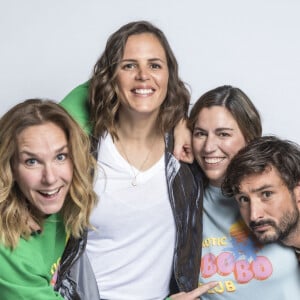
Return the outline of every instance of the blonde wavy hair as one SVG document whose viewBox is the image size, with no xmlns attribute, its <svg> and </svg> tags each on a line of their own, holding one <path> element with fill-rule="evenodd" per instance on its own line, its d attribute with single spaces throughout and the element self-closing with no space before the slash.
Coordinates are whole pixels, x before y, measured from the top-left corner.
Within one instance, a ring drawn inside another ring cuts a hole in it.
<svg viewBox="0 0 300 300">
<path fill-rule="evenodd" d="M 28 239 L 32 231 L 28 223 L 29 218 L 33 220 L 42 228 L 44 218 L 35 208 L 31 207 L 29 203 L 19 189 L 13 178 L 13 164 L 17 148 L 17 137 L 25 128 L 50 122 L 54 123 L 62 129 L 65 133 L 67 138 L 69 151 L 73 166 L 73 176 L 69 190 L 63 206 L 60 212 L 67 232 L 75 238 L 79 238 L 85 229 L 90 227 L 89 218 L 91 212 L 97 201 L 97 197 L 93 189 L 93 175 L 96 169 L 96 162 L 90 151 L 90 145 L 89 138 L 79 126 L 75 120 L 60 106 L 54 102 L 49 100 L 35 99 L 28 99 L 12 108 L 0 118 L 0 231 L 0 240 L 4 245 L 13 249 L 17 246 L 20 237 Z"/>
</svg>

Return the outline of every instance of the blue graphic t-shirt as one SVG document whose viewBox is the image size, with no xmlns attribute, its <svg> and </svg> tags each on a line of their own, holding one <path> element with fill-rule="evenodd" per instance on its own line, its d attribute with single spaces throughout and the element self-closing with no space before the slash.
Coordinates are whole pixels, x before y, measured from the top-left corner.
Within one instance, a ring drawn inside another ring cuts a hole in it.
<svg viewBox="0 0 300 300">
<path fill-rule="evenodd" d="M 220 189 L 216 187 L 210 186 L 205 190 L 204 199 L 203 232 L 202 255 L 199 281 L 199 285 L 206 282 L 213 281 L 218 281 L 219 283 L 216 287 L 200 298 L 203 300 L 221 300 L 225 299 L 234 300 L 262 299 L 279 300 L 300 300 L 300 269 L 294 252 L 291 248 L 285 247 L 275 243 L 266 245 L 259 244 L 245 225 L 240 216 L 238 206 L 235 199 L 231 198 L 227 198 L 223 196 Z"/>
</svg>

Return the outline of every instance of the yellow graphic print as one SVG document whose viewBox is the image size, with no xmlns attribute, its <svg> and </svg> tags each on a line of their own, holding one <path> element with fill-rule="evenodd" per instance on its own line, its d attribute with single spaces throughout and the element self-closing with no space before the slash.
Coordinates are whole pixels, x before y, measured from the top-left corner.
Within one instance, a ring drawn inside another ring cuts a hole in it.
<svg viewBox="0 0 300 300">
<path fill-rule="evenodd" d="M 60 257 L 57 261 L 57 262 L 54 263 L 51 268 L 50 273 L 52 276 L 50 283 L 51 286 L 54 286 L 57 280 L 58 267 L 59 267 L 60 262 L 61 258 Z"/>
</svg>

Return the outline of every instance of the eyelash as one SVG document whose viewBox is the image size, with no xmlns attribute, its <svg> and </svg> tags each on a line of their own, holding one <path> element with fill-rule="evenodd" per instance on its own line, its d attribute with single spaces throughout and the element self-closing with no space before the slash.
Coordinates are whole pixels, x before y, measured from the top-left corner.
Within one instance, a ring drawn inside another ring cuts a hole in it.
<svg viewBox="0 0 300 300">
<path fill-rule="evenodd" d="M 129 63 L 122 66 L 123 71 L 124 70 L 129 70 L 133 69 L 133 67 L 137 66 L 133 63 Z"/>
<path fill-rule="evenodd" d="M 121 68 L 124 70 L 131 70 L 137 67 L 137 64 L 135 63 L 130 63 L 123 65 Z M 155 69 L 153 70 L 160 69 L 163 67 L 160 64 L 156 63 L 151 63 L 149 64 L 150 68 L 151 69 Z"/>
<path fill-rule="evenodd" d="M 249 199 L 246 197 L 243 196 L 238 198 L 238 201 L 240 204 L 244 204 L 249 202 Z"/>
<path fill-rule="evenodd" d="M 224 137 L 228 137 L 231 135 L 229 133 L 225 132 L 221 132 L 220 131 L 219 136 Z"/>
<path fill-rule="evenodd" d="M 60 154 L 56 155 L 56 160 L 60 162 L 64 162 L 68 157 L 68 153 L 58 153 Z M 35 158 L 30 158 L 25 160 L 25 164 L 28 166 L 35 166 L 39 161 Z"/>
<path fill-rule="evenodd" d="M 193 136 L 198 137 L 207 136 L 207 133 L 206 133 L 202 131 L 194 131 Z"/>
<path fill-rule="evenodd" d="M 29 166 L 32 166 L 36 164 L 37 163 L 37 159 L 31 158 L 26 160 L 25 159 L 25 164 Z M 34 160 L 34 164 L 33 162 Z"/>
<path fill-rule="evenodd" d="M 198 137 L 207 136 L 207 133 L 202 131 L 195 131 L 193 134 L 193 136 Z M 223 138 L 227 137 L 230 137 L 230 134 L 226 132 L 221 132 L 217 134 L 219 137 Z"/>
<path fill-rule="evenodd" d="M 56 156 L 57 160 L 59 160 L 59 162 L 61 162 L 65 161 L 68 157 L 68 153 L 61 153 Z M 57 159 L 62 156 L 63 156 L 63 159 Z"/>
<path fill-rule="evenodd" d="M 268 198 L 273 195 L 273 192 L 269 191 L 264 191 L 263 193 L 262 191 L 262 195 L 264 198 Z"/>
</svg>

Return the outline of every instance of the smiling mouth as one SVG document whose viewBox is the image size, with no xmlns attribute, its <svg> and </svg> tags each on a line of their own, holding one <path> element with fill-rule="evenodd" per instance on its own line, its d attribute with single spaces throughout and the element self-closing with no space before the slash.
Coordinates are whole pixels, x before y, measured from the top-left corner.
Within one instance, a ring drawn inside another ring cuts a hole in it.
<svg viewBox="0 0 300 300">
<path fill-rule="evenodd" d="M 208 164 L 216 164 L 224 160 L 226 158 L 222 157 L 204 157 L 204 162 Z"/>
<path fill-rule="evenodd" d="M 133 89 L 132 92 L 139 95 L 148 95 L 153 93 L 155 91 L 151 88 L 149 89 Z"/>
<path fill-rule="evenodd" d="M 48 191 L 38 191 L 38 193 L 45 197 L 49 198 L 53 197 L 57 195 L 61 189 L 61 187 L 54 190 Z"/>
</svg>

